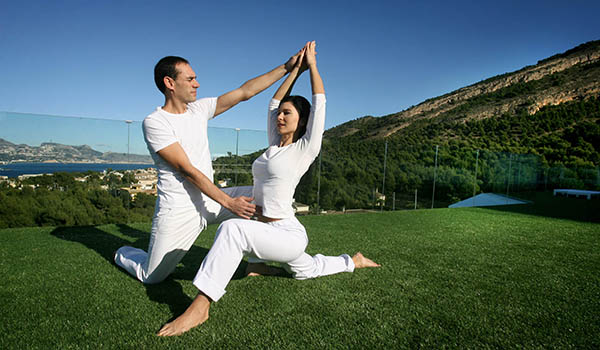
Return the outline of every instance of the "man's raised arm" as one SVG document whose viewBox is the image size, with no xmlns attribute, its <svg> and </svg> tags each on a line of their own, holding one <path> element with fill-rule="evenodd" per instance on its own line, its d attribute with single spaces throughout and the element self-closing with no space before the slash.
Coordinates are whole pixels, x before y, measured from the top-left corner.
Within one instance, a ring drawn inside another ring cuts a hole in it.
<svg viewBox="0 0 600 350">
<path fill-rule="evenodd" d="M 262 75 L 247 81 L 243 85 L 236 89 L 226 93 L 218 97 L 215 115 L 216 116 L 226 111 L 242 101 L 246 101 L 269 87 L 293 69 L 301 53 L 300 51 L 293 56 L 285 63 Z"/>
</svg>

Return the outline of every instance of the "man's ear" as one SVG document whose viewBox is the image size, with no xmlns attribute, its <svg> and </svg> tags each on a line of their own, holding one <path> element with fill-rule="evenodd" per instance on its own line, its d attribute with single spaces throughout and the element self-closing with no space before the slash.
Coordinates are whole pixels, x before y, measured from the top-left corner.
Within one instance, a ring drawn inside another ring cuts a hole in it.
<svg viewBox="0 0 600 350">
<path fill-rule="evenodd" d="M 168 76 L 165 76 L 163 79 L 164 84 L 167 89 L 169 90 L 173 90 L 174 88 L 174 79 Z"/>
</svg>

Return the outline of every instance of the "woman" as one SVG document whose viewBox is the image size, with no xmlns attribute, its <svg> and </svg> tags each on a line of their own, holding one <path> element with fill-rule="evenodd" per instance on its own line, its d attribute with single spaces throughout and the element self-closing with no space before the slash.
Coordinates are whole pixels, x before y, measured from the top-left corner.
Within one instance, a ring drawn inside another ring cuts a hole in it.
<svg viewBox="0 0 600 350">
<path fill-rule="evenodd" d="M 344 272 L 351 272 L 356 268 L 380 266 L 360 253 L 351 257 L 346 254 L 335 257 L 328 257 L 318 254 L 312 257 L 304 252 L 308 242 L 305 229 L 294 216 L 292 199 L 296 185 L 320 151 L 325 119 L 325 99 L 323 82 L 317 69 L 315 46 L 315 41 L 306 44 L 299 56 L 293 69 L 277 91 L 269 104 L 268 133 L 270 147 L 253 163 L 254 197 L 257 208 L 257 220 L 232 219 L 225 222 L 218 229 L 214 242 L 192 283 L 201 291 L 185 312 L 173 321 L 164 325 L 158 333 L 159 337 L 178 335 L 206 321 L 211 302 L 220 299 L 225 292 L 225 288 L 244 256 L 261 260 L 279 262 L 297 279 L 304 279 Z M 301 96 L 288 96 L 298 76 L 306 69 L 309 69 L 313 96 L 313 107 Z"/>
</svg>

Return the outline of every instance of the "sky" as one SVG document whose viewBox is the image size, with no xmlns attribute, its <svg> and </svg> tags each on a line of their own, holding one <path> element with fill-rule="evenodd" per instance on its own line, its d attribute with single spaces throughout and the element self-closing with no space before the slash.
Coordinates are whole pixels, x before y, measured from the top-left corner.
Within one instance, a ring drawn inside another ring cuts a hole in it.
<svg viewBox="0 0 600 350">
<path fill-rule="evenodd" d="M 514 71 L 588 41 L 600 39 L 600 1 L 376 1 L 182 1 L 171 2 L 121 0 L 86 1 L 0 0 L 0 64 L 3 82 L 0 86 L 0 111 L 101 119 L 132 120 L 136 125 L 165 101 L 153 82 L 153 67 L 160 58 L 169 55 L 183 56 L 189 60 L 199 79 L 198 96 L 218 96 L 238 87 L 247 80 L 266 72 L 283 63 L 309 40 L 317 41 L 317 61 L 327 94 L 326 129 L 366 115 L 381 116 L 398 112 L 424 101 L 499 74 Z M 213 127 L 265 130 L 267 105 L 278 83 L 262 93 L 219 116 L 208 124 Z M 310 97 L 309 76 L 305 74 L 298 82 L 293 93 Z M 94 127 L 82 126 L 76 133 L 84 134 L 94 131 Z M 37 133 L 53 132 L 51 126 L 37 127 Z M 5 130 L 8 118 L 0 116 Z"/>
</svg>

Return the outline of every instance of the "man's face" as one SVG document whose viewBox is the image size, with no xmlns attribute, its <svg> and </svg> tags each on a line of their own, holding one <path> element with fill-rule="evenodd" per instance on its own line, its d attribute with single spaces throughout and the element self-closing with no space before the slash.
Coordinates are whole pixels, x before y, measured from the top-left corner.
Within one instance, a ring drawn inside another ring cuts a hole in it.
<svg viewBox="0 0 600 350">
<path fill-rule="evenodd" d="M 199 87 L 199 83 L 197 82 L 195 73 L 189 64 L 185 63 L 180 63 L 175 66 L 179 73 L 173 83 L 174 87 L 174 97 L 179 100 L 186 103 L 194 102 L 196 100 L 197 88 Z"/>
</svg>

